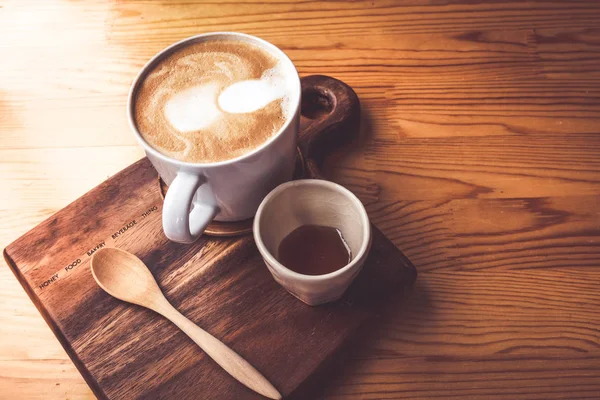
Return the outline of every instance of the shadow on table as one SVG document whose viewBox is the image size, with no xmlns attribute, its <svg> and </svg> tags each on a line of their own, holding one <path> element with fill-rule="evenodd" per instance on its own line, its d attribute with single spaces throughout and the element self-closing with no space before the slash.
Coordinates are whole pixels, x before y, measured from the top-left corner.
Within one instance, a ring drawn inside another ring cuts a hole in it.
<svg viewBox="0 0 600 400">
<path fill-rule="evenodd" d="M 396 324 L 400 321 L 410 320 L 412 329 L 409 335 L 413 336 L 420 326 L 415 326 L 415 321 L 424 320 L 413 318 L 415 312 L 426 313 L 432 309 L 426 286 L 419 283 L 418 278 L 413 287 L 402 288 L 396 293 L 390 295 L 384 307 L 375 315 L 360 327 L 357 331 L 332 358 L 324 363 L 317 372 L 291 395 L 285 399 L 291 400 L 322 399 L 326 398 L 330 388 L 338 382 L 343 381 L 343 376 L 351 374 L 350 369 L 355 366 L 355 360 L 367 357 L 372 358 L 387 358 L 401 355 L 394 352 L 390 353 L 383 350 L 374 351 L 373 344 L 378 342 L 392 323 Z M 401 333 L 395 339 L 402 341 Z"/>
</svg>

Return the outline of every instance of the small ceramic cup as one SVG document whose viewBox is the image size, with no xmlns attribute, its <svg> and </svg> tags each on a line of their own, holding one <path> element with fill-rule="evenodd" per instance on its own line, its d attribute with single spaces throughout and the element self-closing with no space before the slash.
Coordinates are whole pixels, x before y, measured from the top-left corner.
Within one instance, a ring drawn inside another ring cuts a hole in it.
<svg viewBox="0 0 600 400">
<path fill-rule="evenodd" d="M 344 187 L 329 181 L 313 179 L 306 179 L 281 184 L 267 195 L 260 205 L 256 214 L 253 227 L 254 237 L 258 248 L 268 268 L 276 281 L 297 298 L 311 306 L 322 304 L 339 299 L 360 271 L 367 257 L 371 243 L 371 232 L 370 223 L 365 208 L 357 197 Z M 336 271 L 322 275 L 304 275 L 288 269 L 277 260 L 279 244 L 290 232 L 303 225 L 307 224 L 329 226 L 339 229 L 351 250 L 352 259 L 347 265 Z"/>
</svg>

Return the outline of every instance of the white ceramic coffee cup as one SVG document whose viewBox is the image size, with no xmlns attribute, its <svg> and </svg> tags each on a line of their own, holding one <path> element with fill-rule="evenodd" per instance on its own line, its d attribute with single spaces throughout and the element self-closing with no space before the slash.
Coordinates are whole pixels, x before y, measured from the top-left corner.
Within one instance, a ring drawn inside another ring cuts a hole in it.
<svg viewBox="0 0 600 400">
<path fill-rule="evenodd" d="M 315 179 L 308 179 L 284 183 L 267 195 L 259 207 L 254 220 L 253 228 L 254 236 L 258 249 L 275 280 L 293 295 L 307 304 L 316 305 L 336 300 L 341 297 L 361 269 L 368 255 L 371 243 L 371 227 L 365 208 L 357 197 L 347 189 L 333 182 Z M 279 243 L 291 232 L 300 226 L 307 224 L 329 226 L 339 229 L 351 250 L 352 256 L 351 262 L 339 270 L 323 275 L 304 275 L 288 269 L 277 260 Z"/>
<path fill-rule="evenodd" d="M 267 193 L 279 184 L 292 178 L 295 164 L 297 136 L 299 131 L 301 89 L 299 76 L 292 62 L 283 51 L 266 41 L 250 35 L 232 32 L 215 32 L 190 37 L 174 44 L 161 51 L 146 64 L 135 79 L 130 90 L 127 109 L 129 123 L 137 139 L 144 149 L 149 160 L 169 187 L 164 203 L 162 219 L 164 232 L 169 239 L 176 242 L 189 243 L 194 242 L 213 219 L 219 221 L 238 221 L 253 217 L 261 201 Z M 176 50 L 195 42 L 219 39 L 238 40 L 255 44 L 272 54 L 282 63 L 285 77 L 291 79 L 289 98 L 293 113 L 278 132 L 259 147 L 239 157 L 219 162 L 207 163 L 194 163 L 184 162 L 164 155 L 149 145 L 140 134 L 135 123 L 134 102 L 137 89 L 149 71 L 166 56 Z"/>
</svg>

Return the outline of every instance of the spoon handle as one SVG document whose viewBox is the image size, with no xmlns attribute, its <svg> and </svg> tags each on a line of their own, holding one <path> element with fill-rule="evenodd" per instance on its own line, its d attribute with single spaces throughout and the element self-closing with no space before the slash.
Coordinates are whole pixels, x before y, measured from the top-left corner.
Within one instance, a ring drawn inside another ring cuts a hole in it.
<svg viewBox="0 0 600 400">
<path fill-rule="evenodd" d="M 219 340 L 195 324 L 179 312 L 165 299 L 165 304 L 155 310 L 171 321 L 185 333 L 218 364 L 233 377 L 249 388 L 262 395 L 269 398 L 278 400 L 282 398 L 281 394 L 277 390 L 265 377 L 243 358 Z"/>
</svg>

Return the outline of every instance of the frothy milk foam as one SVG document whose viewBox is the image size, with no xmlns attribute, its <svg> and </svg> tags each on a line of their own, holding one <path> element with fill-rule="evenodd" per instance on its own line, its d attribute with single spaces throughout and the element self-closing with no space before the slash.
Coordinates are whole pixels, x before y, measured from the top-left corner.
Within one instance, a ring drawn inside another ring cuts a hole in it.
<svg viewBox="0 0 600 400">
<path fill-rule="evenodd" d="M 289 99 L 294 90 L 294 79 L 286 76 L 283 63 L 268 52 L 256 45 L 232 39 L 223 39 L 192 44 L 169 55 L 151 70 L 139 87 L 135 101 L 135 120 L 141 134 L 152 147 L 169 156 L 188 162 L 213 162 L 234 158 L 251 151 L 272 137 L 295 112 Z"/>
<path fill-rule="evenodd" d="M 289 94 L 291 90 L 289 86 L 289 81 L 285 81 L 282 64 L 278 63 L 274 68 L 265 71 L 259 80 L 247 80 L 236 82 L 225 89 L 219 96 L 218 101 L 220 108 L 225 111 L 231 113 L 243 113 L 252 112 L 264 107 L 271 102 L 280 98 L 282 110 L 284 114 L 289 116 L 294 111 L 289 109 Z"/>
</svg>

